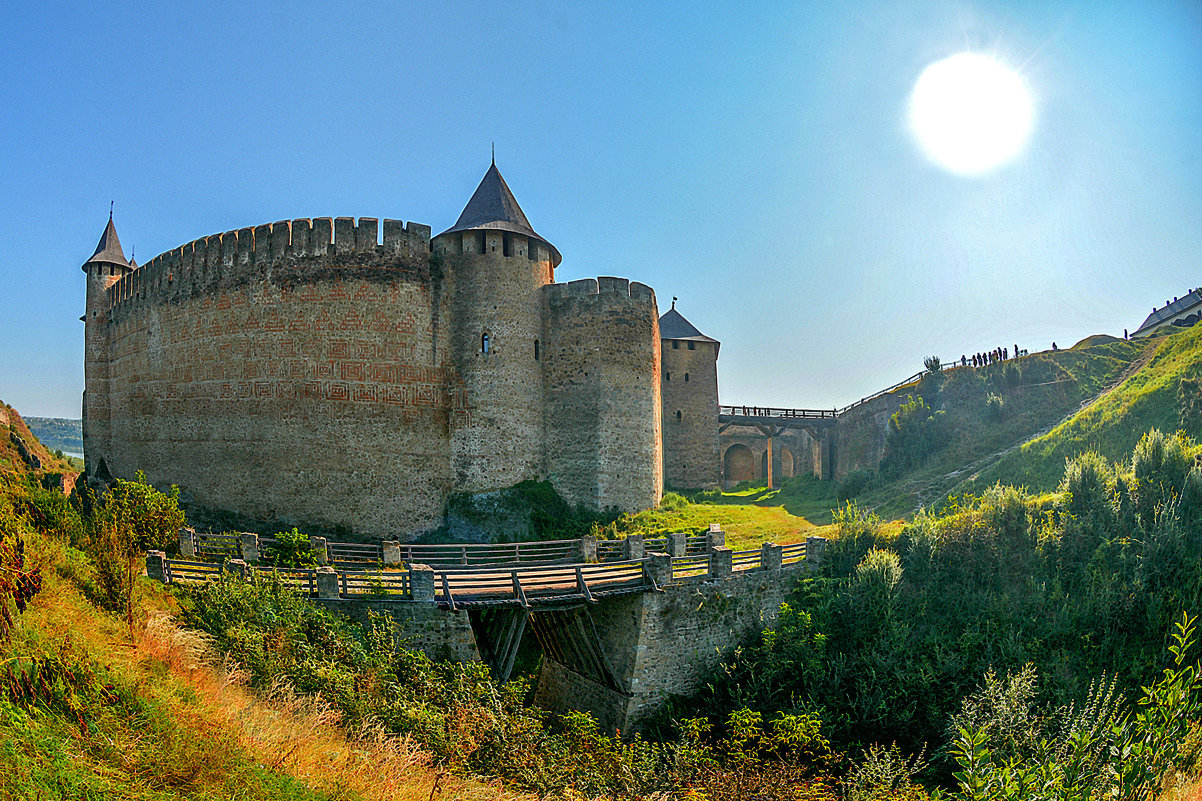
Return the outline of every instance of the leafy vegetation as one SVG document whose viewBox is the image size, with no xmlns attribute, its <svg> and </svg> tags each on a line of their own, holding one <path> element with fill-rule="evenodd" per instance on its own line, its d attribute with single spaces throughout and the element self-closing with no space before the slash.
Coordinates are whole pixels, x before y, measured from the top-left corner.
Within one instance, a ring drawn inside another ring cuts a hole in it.
<svg viewBox="0 0 1202 801">
<path fill-rule="evenodd" d="M 129 626 L 134 624 L 136 578 L 142 573 L 146 551 L 153 549 L 163 549 L 176 542 L 185 517 L 178 505 L 178 488 L 173 486 L 170 494 L 161 493 L 147 483 L 143 474 L 139 471 L 134 482 L 116 479 L 115 485 L 106 492 L 101 505 L 97 507 L 90 520 L 87 550 L 95 563 L 97 585 L 101 599 L 111 609 L 123 612 Z"/>
<path fill-rule="evenodd" d="M 1014 770 L 1015 759 L 1028 767 L 1030 779 L 1040 770 L 1086 770 L 1084 759 L 1093 753 L 1095 774 L 1159 749 L 1167 736 L 1186 742 L 1198 718 L 1196 669 L 1183 666 L 1191 632 L 1180 616 L 1202 613 L 1202 448 L 1187 437 L 1151 431 L 1140 440 L 1127 463 L 1115 465 L 1096 454 L 1085 454 L 1068 465 L 1058 494 L 1035 498 L 1011 487 L 995 486 L 976 497 L 959 498 L 938 514 L 923 513 L 892 537 L 882 532 L 879 519 L 851 504 L 835 513 L 838 536 L 831 541 L 823 576 L 806 580 L 782 612 L 779 627 L 735 653 L 707 692 L 680 711 L 740 708 L 819 714 L 837 751 L 850 752 L 895 742 L 906 755 L 932 752 L 930 777 L 949 784 L 958 766 L 966 778 Z M 1197 748 L 1152 766 L 1142 782 L 1163 779 L 1170 768 L 1196 770 Z M 963 778 L 964 797 L 1092 797 L 1085 795 L 971 795 Z M 1146 686 L 1140 714 L 1129 703 Z M 1169 656 L 1176 672 L 1156 675 Z M 985 695 L 974 694 L 982 675 L 987 675 Z M 1001 686 L 993 672 L 1011 676 Z"/>
</svg>

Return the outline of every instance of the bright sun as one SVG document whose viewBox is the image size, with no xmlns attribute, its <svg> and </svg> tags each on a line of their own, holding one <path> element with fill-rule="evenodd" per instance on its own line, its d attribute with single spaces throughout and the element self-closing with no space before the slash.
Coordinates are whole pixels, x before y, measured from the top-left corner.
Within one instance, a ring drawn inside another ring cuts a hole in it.
<svg viewBox="0 0 1202 801">
<path fill-rule="evenodd" d="M 910 126 L 926 155 L 936 164 L 950 171 L 965 175 L 980 175 L 1012 160 L 1021 152 L 1030 134 L 1034 116 L 1032 99 L 1021 77 L 1013 70 L 993 58 L 973 53 L 960 53 L 931 64 L 922 72 L 911 94 L 909 110 Z"/>
</svg>

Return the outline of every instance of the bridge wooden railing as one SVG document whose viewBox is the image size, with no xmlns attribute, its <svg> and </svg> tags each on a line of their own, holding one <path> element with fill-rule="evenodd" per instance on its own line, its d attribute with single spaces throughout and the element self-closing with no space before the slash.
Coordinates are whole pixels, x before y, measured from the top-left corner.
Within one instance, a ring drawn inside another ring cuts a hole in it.
<svg viewBox="0 0 1202 801">
<path fill-rule="evenodd" d="M 570 563 L 584 558 L 581 540 L 538 541 L 496 544 L 483 543 L 412 544 L 389 541 L 373 543 L 336 542 L 313 536 L 310 540 L 310 549 L 318 564 L 350 569 L 363 569 L 379 565 L 400 565 L 407 562 L 414 562 L 451 569 L 457 567 L 496 566 Z M 183 528 L 180 532 L 180 549 L 186 558 L 225 560 L 237 557 L 249 562 L 272 561 L 280 543 L 276 538 L 247 533 L 210 534 Z M 618 553 L 611 558 L 621 559 L 621 541 L 617 541 Z"/>
<path fill-rule="evenodd" d="M 812 537 L 805 543 L 783 546 L 766 543 L 759 549 L 736 551 L 713 545 L 707 553 L 675 556 L 655 551 L 641 558 L 602 563 L 500 567 L 436 569 L 412 562 L 403 570 L 337 570 L 328 566 L 316 568 L 274 568 L 231 559 L 221 565 L 210 562 L 168 559 L 161 551 L 151 551 L 146 560 L 147 576 L 168 584 L 220 580 L 225 573 L 241 579 L 276 579 L 303 594 L 322 599 L 377 599 L 437 603 L 454 609 L 466 605 L 516 604 L 522 606 L 568 600 L 594 601 L 611 594 L 657 589 L 674 582 L 722 579 L 739 572 L 776 569 L 805 560 L 816 566 L 824 552 L 825 539 Z"/>
<path fill-rule="evenodd" d="M 801 419 L 834 419 L 838 414 L 835 409 L 804 409 L 756 406 L 720 405 L 719 410 L 720 415 L 752 417 L 763 417 Z"/>
<path fill-rule="evenodd" d="M 922 370 L 896 383 L 862 398 L 841 408 L 827 409 L 802 409 L 762 406 L 719 405 L 719 415 L 752 417 L 818 419 L 834 419 L 855 408 L 923 378 L 930 371 Z M 942 369 L 946 372 L 963 367 L 958 358 L 942 362 Z"/>
</svg>

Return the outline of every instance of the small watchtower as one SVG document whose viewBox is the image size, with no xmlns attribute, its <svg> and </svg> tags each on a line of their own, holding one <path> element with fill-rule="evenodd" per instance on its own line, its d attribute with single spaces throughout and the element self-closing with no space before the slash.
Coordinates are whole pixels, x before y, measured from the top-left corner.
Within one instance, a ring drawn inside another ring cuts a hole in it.
<svg viewBox="0 0 1202 801">
<path fill-rule="evenodd" d="M 681 489 L 709 489 L 719 486 L 721 461 L 719 455 L 717 361 L 720 342 L 703 334 L 675 309 L 675 297 L 671 309 L 660 317 L 662 424 L 664 475 L 665 485 Z"/>
<path fill-rule="evenodd" d="M 94 252 L 81 266 L 87 277 L 84 321 L 85 325 L 85 387 L 82 405 L 82 428 L 86 477 L 108 481 L 109 472 L 104 460 L 110 437 L 108 291 L 112 285 L 136 268 L 125 258 L 110 211 L 110 217 Z"/>
</svg>

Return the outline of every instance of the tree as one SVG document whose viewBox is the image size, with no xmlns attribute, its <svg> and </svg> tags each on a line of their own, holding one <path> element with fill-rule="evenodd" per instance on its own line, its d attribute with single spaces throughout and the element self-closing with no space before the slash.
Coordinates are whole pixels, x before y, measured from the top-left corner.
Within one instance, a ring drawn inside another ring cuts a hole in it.
<svg viewBox="0 0 1202 801">
<path fill-rule="evenodd" d="M 124 613 L 127 623 L 132 627 L 134 618 L 135 583 L 147 550 L 164 548 L 174 541 L 185 522 L 185 515 L 178 505 L 179 488 L 173 486 L 169 495 L 158 491 L 146 481 L 144 474 L 139 471 L 134 482 L 116 479 L 116 484 L 106 493 L 103 505 L 95 512 L 90 550 L 97 567 L 97 579 L 102 599 L 111 609 Z"/>
</svg>

